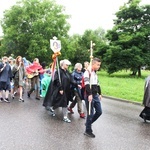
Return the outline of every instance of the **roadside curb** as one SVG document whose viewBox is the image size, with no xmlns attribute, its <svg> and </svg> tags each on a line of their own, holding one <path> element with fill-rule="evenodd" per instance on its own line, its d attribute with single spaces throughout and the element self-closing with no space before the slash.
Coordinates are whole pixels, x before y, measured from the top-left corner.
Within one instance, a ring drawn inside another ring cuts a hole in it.
<svg viewBox="0 0 150 150">
<path fill-rule="evenodd" d="M 108 98 L 109 99 L 123 102 L 130 103 L 137 105 L 138 105 L 142 106 L 143 105 L 139 102 L 132 101 L 124 99 L 117 98 L 109 96 L 103 95 L 104 98 Z"/>
</svg>

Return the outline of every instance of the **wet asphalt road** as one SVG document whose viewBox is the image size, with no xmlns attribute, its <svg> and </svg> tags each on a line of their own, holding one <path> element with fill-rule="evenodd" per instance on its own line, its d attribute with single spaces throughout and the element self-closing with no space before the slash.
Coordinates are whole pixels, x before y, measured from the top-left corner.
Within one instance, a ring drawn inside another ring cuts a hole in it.
<svg viewBox="0 0 150 150">
<path fill-rule="evenodd" d="M 0 103 L 0 150 L 150 150 L 150 123 L 146 123 L 139 117 L 139 113 L 142 111 L 143 107 L 138 105 L 103 98 L 102 103 L 103 113 L 101 117 L 93 124 L 93 130 L 97 138 L 91 138 L 87 137 L 83 134 L 85 129 L 84 122 L 85 124 L 85 119 L 81 119 L 78 114 L 76 108 L 74 108 L 75 114 L 69 114 L 69 116 L 72 121 L 71 123 L 66 123 L 62 121 L 62 115 L 61 108 L 57 109 L 55 117 L 52 117 L 45 109 L 42 105 L 42 100 L 39 101 L 34 99 L 34 95 L 33 94 L 29 100 L 24 94 L 25 103 L 22 103 L 15 99 L 10 102 L 12 103 Z"/>
</svg>

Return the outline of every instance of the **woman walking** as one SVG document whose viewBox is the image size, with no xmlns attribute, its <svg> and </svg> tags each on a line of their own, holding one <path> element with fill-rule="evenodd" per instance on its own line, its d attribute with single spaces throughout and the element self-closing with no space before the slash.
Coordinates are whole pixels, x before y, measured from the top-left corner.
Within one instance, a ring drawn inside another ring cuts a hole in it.
<svg viewBox="0 0 150 150">
<path fill-rule="evenodd" d="M 68 112 L 69 111 L 72 113 L 74 113 L 72 109 L 75 107 L 75 106 L 77 102 L 77 109 L 80 116 L 80 118 L 85 118 L 85 114 L 84 113 L 82 100 L 84 99 L 82 93 L 82 88 L 77 87 L 79 88 L 77 88 L 73 86 L 71 87 L 72 89 L 74 94 L 74 98 L 72 102 L 68 108 Z M 76 63 L 74 69 L 74 71 L 72 73 L 72 77 L 75 83 L 76 83 L 82 87 L 83 72 L 81 71 L 82 69 L 82 64 L 80 63 Z"/>
<path fill-rule="evenodd" d="M 77 84 L 73 82 L 71 75 L 68 70 L 68 66 L 71 65 L 70 61 L 65 59 L 65 60 L 60 61 L 60 68 L 55 73 L 54 78 L 50 83 L 47 93 L 44 100 L 43 107 L 44 105 L 47 109 L 48 110 L 54 114 L 54 110 L 59 107 L 62 107 L 63 115 L 63 121 L 69 123 L 71 122 L 67 115 L 67 108 L 69 101 L 70 99 L 71 101 L 71 93 L 70 95 L 71 90 L 70 88 L 71 84 L 73 84 L 77 87 L 78 86 Z"/>
<path fill-rule="evenodd" d="M 19 56 L 16 58 L 16 62 L 12 70 L 14 77 L 14 93 L 16 90 L 17 92 L 19 87 L 19 99 L 20 102 L 24 102 L 24 100 L 22 96 L 23 94 L 23 89 L 24 83 L 25 71 L 23 61 L 21 56 Z M 13 94 L 13 98 L 14 100 L 14 96 Z"/>
</svg>

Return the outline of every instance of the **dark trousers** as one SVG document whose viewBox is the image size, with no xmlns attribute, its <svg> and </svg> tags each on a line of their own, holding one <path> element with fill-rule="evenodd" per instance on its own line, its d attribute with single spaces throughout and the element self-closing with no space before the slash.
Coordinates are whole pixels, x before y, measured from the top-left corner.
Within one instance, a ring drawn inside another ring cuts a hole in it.
<svg viewBox="0 0 150 150">
<path fill-rule="evenodd" d="M 83 109 L 83 104 L 81 99 L 77 91 L 74 91 L 75 98 L 70 105 L 70 108 L 74 108 L 77 102 L 77 106 L 78 112 L 80 114 L 84 112 Z"/>
<path fill-rule="evenodd" d="M 31 78 L 31 89 L 29 90 L 29 94 L 30 94 L 35 90 L 36 97 L 39 97 L 40 93 L 39 91 L 40 87 L 39 82 L 39 76 L 34 76 L 36 77 Z M 36 91 L 35 89 L 36 87 Z"/>
<path fill-rule="evenodd" d="M 92 126 L 92 123 L 96 121 L 100 116 L 102 113 L 101 103 L 99 97 L 99 95 L 95 95 L 94 94 L 93 99 L 91 103 L 91 112 L 89 116 L 88 112 L 89 114 L 89 105 L 88 98 L 85 99 L 87 111 L 86 126 L 86 132 L 93 132 L 92 129 L 91 124 Z"/>
</svg>

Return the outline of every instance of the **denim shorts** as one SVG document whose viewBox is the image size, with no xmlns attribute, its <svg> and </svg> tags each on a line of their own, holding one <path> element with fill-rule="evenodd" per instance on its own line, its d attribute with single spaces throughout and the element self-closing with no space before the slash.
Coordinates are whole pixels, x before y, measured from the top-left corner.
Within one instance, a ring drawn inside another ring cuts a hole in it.
<svg viewBox="0 0 150 150">
<path fill-rule="evenodd" d="M 0 91 L 5 90 L 10 90 L 11 88 L 10 84 L 9 84 L 6 82 L 0 82 Z"/>
</svg>

